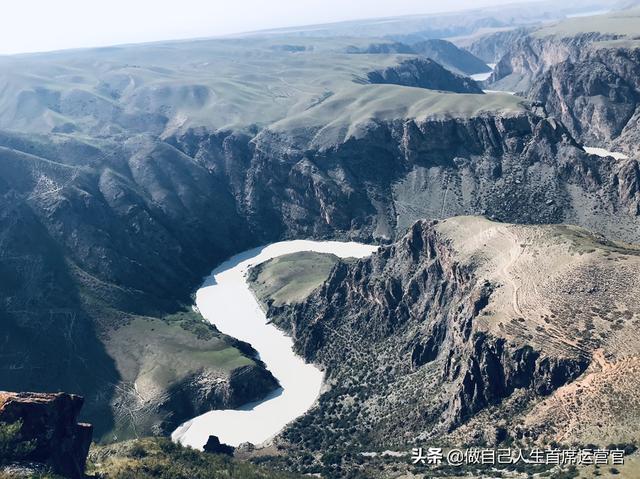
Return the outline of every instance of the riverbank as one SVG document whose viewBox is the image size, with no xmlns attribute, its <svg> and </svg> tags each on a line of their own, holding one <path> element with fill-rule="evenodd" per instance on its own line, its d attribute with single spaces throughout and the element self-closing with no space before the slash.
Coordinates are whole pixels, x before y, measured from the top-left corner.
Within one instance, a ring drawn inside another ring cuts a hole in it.
<svg viewBox="0 0 640 479">
<path fill-rule="evenodd" d="M 246 251 L 234 256 L 215 269 L 196 293 L 196 305 L 202 316 L 216 326 L 221 332 L 251 344 L 258 353 L 260 358 L 282 386 L 262 401 L 246 405 L 236 410 L 216 410 L 197 417 L 183 424 L 174 431 L 171 439 L 201 450 L 209 435 L 216 435 L 224 443 L 236 446 L 244 442 L 259 444 L 273 437 L 288 423 L 306 412 L 316 401 L 323 384 L 323 373 L 313 365 L 307 363 L 293 352 L 293 343 L 290 337 L 267 322 L 265 314 L 246 282 L 246 274 L 251 267 L 281 255 L 303 251 L 311 251 L 334 254 L 340 257 L 366 257 L 376 250 L 377 246 L 348 242 L 295 240 L 276 243 Z"/>
</svg>

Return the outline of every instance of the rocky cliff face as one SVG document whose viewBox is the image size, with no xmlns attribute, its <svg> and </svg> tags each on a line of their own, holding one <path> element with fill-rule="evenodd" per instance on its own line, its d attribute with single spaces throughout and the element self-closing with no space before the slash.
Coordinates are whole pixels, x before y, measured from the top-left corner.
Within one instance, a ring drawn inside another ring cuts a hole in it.
<svg viewBox="0 0 640 479">
<path fill-rule="evenodd" d="M 115 427 L 125 436 L 133 432 L 122 423 L 140 420 L 139 431 L 150 433 L 159 423 L 150 420 L 149 408 L 161 418 L 169 414 L 173 423 L 191 418 L 162 409 L 162 405 L 173 402 L 167 391 L 136 389 L 136 377 L 146 356 L 164 351 L 168 338 L 183 337 L 185 346 L 202 342 L 202 348 L 234 347 L 233 343 L 204 327 L 208 343 L 179 325 L 167 338 L 160 333 L 168 327 L 160 319 L 191 303 L 190 294 L 211 265 L 252 241 L 247 230 L 238 217 L 232 196 L 204 169 L 167 144 L 142 140 L 123 148 L 112 144 L 92 146 L 68 139 L 49 149 L 43 138 L 36 142 L 14 134 L 3 136 L 0 188 L 0 202 L 5 206 L 0 214 L 1 271 L 5 281 L 0 304 L 5 360 L 0 370 L 3 383 L 17 390 L 66 390 L 84 394 L 88 402 L 82 414 L 94 423 L 98 438 Z M 257 399 L 278 385 L 262 366 L 261 380 L 245 386 L 249 395 L 243 399 L 237 384 L 229 398 L 219 390 L 210 391 L 211 400 L 188 401 L 185 409 L 202 412 L 213 405 L 227 406 Z M 205 361 L 195 364 L 186 347 L 173 352 L 175 361 L 187 361 L 205 377 L 214 376 L 226 385 L 225 370 Z M 190 390 L 187 376 L 193 371 L 184 370 L 176 379 L 184 393 Z M 150 330 L 140 336 L 140 328 L 147 324 Z M 168 377 L 174 377 L 170 363 Z M 181 275 L 190 278 L 187 285 Z"/>
<path fill-rule="evenodd" d="M 490 447 L 505 442 L 527 448 L 550 443 L 575 441 L 578 436 L 557 431 L 581 431 L 580 440 L 604 441 L 596 425 L 607 418 L 607 439 L 628 437 L 629 408 L 614 412 L 637 388 L 637 337 L 634 333 L 640 313 L 635 299 L 640 287 L 637 282 L 640 260 L 637 247 L 612 242 L 574 226 L 524 226 L 499 223 L 476 217 L 457 217 L 438 222 L 421 221 L 411 226 L 405 236 L 366 259 L 336 265 L 324 284 L 302 302 L 270 309 L 273 319 L 293 335 L 297 352 L 325 367 L 329 387 L 313 410 L 287 428 L 278 440 L 282 446 L 303 454 L 332 447 L 344 458 L 340 466 L 345 470 L 356 467 L 346 451 L 405 450 L 416 444 L 476 444 Z M 561 411 L 580 406 L 582 395 L 590 401 L 576 413 Z M 613 294 L 620 305 L 617 313 L 607 308 Z"/>
<path fill-rule="evenodd" d="M 484 36 L 468 45 L 466 49 L 476 57 L 481 59 L 487 63 L 493 63 L 497 64 L 502 58 L 511 48 L 514 41 L 519 41 L 521 37 L 525 35 L 530 30 L 523 28 L 503 31 Z"/>
<path fill-rule="evenodd" d="M 324 237 L 336 235 L 346 237 L 391 239 L 398 229 L 405 228 L 420 218 L 440 218 L 461 214 L 485 214 L 506 221 L 529 223 L 568 222 L 582 224 L 603 233 L 631 240 L 636 239 L 638 193 L 635 187 L 637 162 L 620 163 L 587 155 L 577 145 L 563 125 L 534 111 L 519 114 L 463 118 L 376 122 L 368 123 L 356 137 L 323 141 L 324 129 L 302 128 L 287 132 L 263 131 L 245 148 L 239 148 L 238 136 L 220 141 L 210 136 L 188 135 L 175 139 L 177 147 L 229 182 L 241 214 L 248 219 L 251 228 L 265 238 L 301 236 Z M 597 214 L 591 210 L 592 194 L 607 206 Z"/>
<path fill-rule="evenodd" d="M 461 261 L 450 240 L 440 234 L 436 223 L 418 222 L 395 244 L 382 248 L 370 258 L 351 265 L 343 263 L 336 267 L 324 285 L 303 303 L 283 308 L 279 314 L 295 339 L 296 349 L 307 359 L 321 364 L 328 370 L 328 381 L 337 389 L 330 402 L 342 402 L 360 390 L 355 400 L 367 420 L 361 432 L 375 442 L 390 444 L 402 437 L 400 431 L 409 436 L 441 434 L 458 426 L 483 408 L 498 404 L 518 390 L 532 396 L 543 396 L 581 375 L 589 361 L 575 354 L 558 355 L 532 348 L 526 341 L 483 331 L 477 324 L 498 285 L 486 280 L 480 280 L 475 272 L 481 263 Z M 315 413 L 335 427 L 339 419 L 321 409 Z M 389 408 L 389 416 L 379 413 L 383 407 Z"/>
<path fill-rule="evenodd" d="M 412 44 L 411 46 L 414 51 L 420 55 L 427 57 L 439 63 L 452 71 L 462 74 L 469 75 L 477 73 L 482 73 L 490 71 L 490 68 L 480 59 L 466 50 L 460 49 L 452 43 L 448 41 L 440 39 L 429 39 Z"/>
<path fill-rule="evenodd" d="M 388 241 L 418 218 L 442 218 L 459 214 L 483 214 L 507 221 L 535 223 L 574 222 L 618 238 L 638 240 L 638 164 L 634 159 L 622 162 L 586 155 L 562 125 L 535 108 L 501 115 L 480 114 L 459 118 L 429 118 L 406 120 L 372 120 L 360 126 L 356 135 L 346 134 L 327 140 L 325 128 L 301 126 L 286 130 L 266 129 L 253 134 L 195 129 L 162 140 L 136 137 L 120 146 L 107 140 L 91 145 L 68 138 L 58 138 L 54 148 L 46 137 L 28 138 L 9 133 L 1 137 L 0 187 L 2 208 L 3 277 L 9 278 L 1 305 L 7 325 L 6 354 L 12 358 L 2 370 L 3 383 L 21 390 L 64 385 L 66 389 L 87 395 L 86 412 L 101 432 L 113 428 L 108 397 L 113 399 L 120 373 L 103 344 L 137 316 L 162 316 L 189 301 L 189 294 L 216 261 L 252 245 L 291 237 L 346 238 Z M 132 381 L 116 399 L 122 411 L 138 398 Z M 52 384 L 36 384 L 40 368 L 49 368 L 54 358 L 60 369 L 48 376 Z M 42 331 L 61 340 L 43 345 L 42 354 L 32 353 L 31 344 L 44 342 Z M 18 368 L 28 364 L 27 374 Z"/>
<path fill-rule="evenodd" d="M 615 36 L 597 33 L 585 33 L 572 36 L 537 36 L 535 31 L 527 30 L 518 30 L 510 32 L 498 33 L 478 41 L 472 50 L 493 45 L 499 57 L 489 82 L 496 83 L 502 81 L 506 85 L 505 77 L 512 77 L 507 80 L 519 89 L 516 91 L 524 91 L 531 86 L 534 77 L 553 66 L 563 62 L 578 59 L 594 42 L 612 39 Z"/>
<path fill-rule="evenodd" d="M 396 66 L 388 67 L 382 70 L 371 72 L 367 75 L 369 83 L 386 84 L 392 84 L 459 93 L 468 93 L 483 94 L 482 90 L 478 86 L 472 79 L 452 73 L 435 61 L 428 58 L 426 59 L 417 59 L 407 60 Z"/>
<path fill-rule="evenodd" d="M 480 332 L 472 337 L 472 351 L 461 368 L 455 354 L 451 354 L 445 367 L 445 373 L 448 381 L 455 381 L 463 374 L 458 390 L 447 411 L 453 421 L 452 426 L 459 425 L 462 421 L 471 417 L 485 407 L 498 404 L 519 389 L 524 389 L 540 396 L 546 396 L 581 375 L 590 362 L 584 358 L 569 358 L 548 356 L 525 345 L 514 347 L 502 338 L 491 337 Z"/>
<path fill-rule="evenodd" d="M 219 375 L 214 375 L 207 371 L 203 371 L 186 377 L 170 389 L 162 408 L 167 411 L 171 411 L 171 415 L 161 423 L 157 431 L 168 436 L 183 422 L 213 409 L 236 409 L 248 403 L 259 401 L 264 398 L 267 393 L 279 387 L 277 380 L 265 369 L 257 365 L 239 367 L 230 373 L 229 378 L 221 379 Z"/>
<path fill-rule="evenodd" d="M 50 466 L 53 472 L 74 479 L 84 478 L 85 464 L 92 438 L 92 425 L 76 423 L 84 399 L 78 396 L 60 393 L 56 394 L 16 393 L 0 392 L 0 422 L 13 424 L 21 420 L 22 424 L 20 434 L 23 441 L 33 441 L 33 448 L 24 459 Z"/>
<path fill-rule="evenodd" d="M 489 81 L 493 88 L 518 91 L 529 98 L 542 103 L 549 113 L 562 121 L 576 139 L 587 145 L 603 147 L 633 155 L 638 155 L 638 109 L 640 90 L 637 79 L 640 68 L 640 50 L 633 45 L 624 41 L 613 41 L 620 37 L 614 34 L 584 33 L 568 36 L 539 36 L 534 32 L 519 31 L 492 35 L 479 41 L 471 48 L 471 52 L 484 52 L 493 46 L 500 58 Z M 502 47 L 505 37 L 509 39 L 508 47 Z"/>
<path fill-rule="evenodd" d="M 582 54 L 576 59 L 562 62 L 547 69 L 536 77 L 534 83 L 528 92 L 529 97 L 545 103 L 548 111 L 556 116 L 567 126 L 574 136 L 587 145 L 604 145 L 612 150 L 625 152 L 632 155 L 638 155 L 640 111 L 640 84 L 638 80 L 640 73 L 640 49 L 629 49 L 622 47 L 592 49 Z"/>
</svg>

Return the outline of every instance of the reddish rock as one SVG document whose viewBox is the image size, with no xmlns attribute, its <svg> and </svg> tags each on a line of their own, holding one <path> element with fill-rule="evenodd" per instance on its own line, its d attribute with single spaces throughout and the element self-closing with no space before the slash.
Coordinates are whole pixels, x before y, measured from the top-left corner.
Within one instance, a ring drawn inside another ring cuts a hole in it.
<svg viewBox="0 0 640 479">
<path fill-rule="evenodd" d="M 84 477 L 84 468 L 92 437 L 92 425 L 77 423 L 77 418 L 84 401 L 83 397 L 62 393 L 22 393 L 0 392 L 0 422 L 11 423 L 22 421 L 22 437 L 26 440 L 36 440 L 35 450 L 29 456 L 29 460 L 49 465 L 57 473 L 74 479 Z"/>
</svg>

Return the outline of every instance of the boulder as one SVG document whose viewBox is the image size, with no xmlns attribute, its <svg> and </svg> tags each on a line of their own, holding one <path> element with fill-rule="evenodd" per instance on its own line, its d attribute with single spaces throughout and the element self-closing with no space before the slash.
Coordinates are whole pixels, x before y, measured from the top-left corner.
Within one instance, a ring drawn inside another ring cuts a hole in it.
<svg viewBox="0 0 640 479">
<path fill-rule="evenodd" d="M 77 418 L 84 402 L 82 397 L 64 393 L 22 393 L 0 392 L 0 422 L 11 424 L 22 421 L 21 435 L 24 441 L 34 441 L 34 449 L 29 453 L 27 460 L 47 465 L 56 473 L 73 479 L 84 477 L 84 468 L 92 437 L 92 426 L 88 424 L 78 423 Z"/>
<path fill-rule="evenodd" d="M 209 453 L 220 454 L 233 455 L 234 451 L 233 447 L 226 444 L 221 443 L 218 437 L 214 435 L 210 435 L 206 444 L 203 449 L 205 452 Z"/>
</svg>

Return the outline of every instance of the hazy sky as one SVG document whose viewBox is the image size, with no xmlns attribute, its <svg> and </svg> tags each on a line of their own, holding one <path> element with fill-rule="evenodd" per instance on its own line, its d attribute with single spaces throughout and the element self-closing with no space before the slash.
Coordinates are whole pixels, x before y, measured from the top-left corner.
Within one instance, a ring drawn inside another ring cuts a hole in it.
<svg viewBox="0 0 640 479">
<path fill-rule="evenodd" d="M 3 3 L 0 15 L 0 53 L 16 53 L 172 39 L 221 35 L 267 28 L 311 24 L 361 18 L 460 10 L 478 6 L 514 3 L 514 0 L 383 0 L 227 0 L 221 1 L 185 0 L 10 0 Z"/>
</svg>

